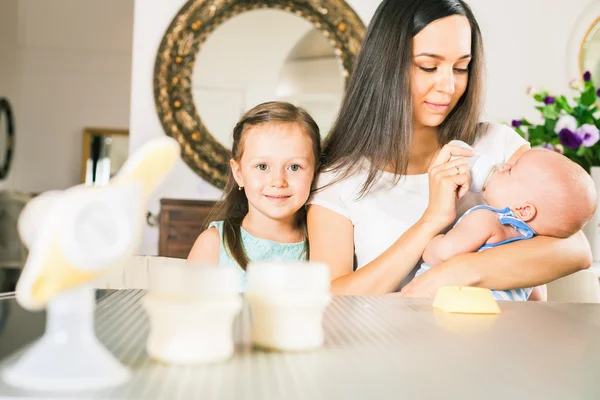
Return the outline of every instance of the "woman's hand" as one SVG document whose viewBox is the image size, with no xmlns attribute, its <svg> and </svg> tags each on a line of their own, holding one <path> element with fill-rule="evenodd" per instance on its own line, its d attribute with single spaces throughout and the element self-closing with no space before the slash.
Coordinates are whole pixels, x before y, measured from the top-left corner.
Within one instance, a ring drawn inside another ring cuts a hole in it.
<svg viewBox="0 0 600 400">
<path fill-rule="evenodd" d="M 464 157 L 469 157 L 473 155 L 472 150 L 453 145 L 447 144 L 441 149 L 429 168 L 429 203 L 423 217 L 426 220 L 435 222 L 439 226 L 441 230 L 453 222 L 456 217 L 456 200 L 466 194 L 469 189 L 471 179 L 469 167 Z M 459 156 L 459 158 L 453 159 L 454 156 Z"/>
</svg>

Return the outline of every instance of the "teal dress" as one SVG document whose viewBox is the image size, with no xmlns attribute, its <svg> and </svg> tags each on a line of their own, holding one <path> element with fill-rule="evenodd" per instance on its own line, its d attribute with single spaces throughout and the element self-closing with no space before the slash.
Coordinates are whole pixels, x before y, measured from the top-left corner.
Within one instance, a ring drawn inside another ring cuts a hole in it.
<svg viewBox="0 0 600 400">
<path fill-rule="evenodd" d="M 279 243 L 253 236 L 241 227 L 241 234 L 244 247 L 249 260 L 254 261 L 280 260 L 285 261 L 305 261 L 307 254 L 305 242 L 293 243 Z M 224 245 L 223 230 L 224 221 L 214 221 L 209 224 L 209 228 L 214 227 L 218 229 L 220 238 L 220 245 L 219 266 L 235 268 L 240 274 L 242 285 L 240 291 L 246 292 L 246 273 L 232 257 Z"/>
</svg>

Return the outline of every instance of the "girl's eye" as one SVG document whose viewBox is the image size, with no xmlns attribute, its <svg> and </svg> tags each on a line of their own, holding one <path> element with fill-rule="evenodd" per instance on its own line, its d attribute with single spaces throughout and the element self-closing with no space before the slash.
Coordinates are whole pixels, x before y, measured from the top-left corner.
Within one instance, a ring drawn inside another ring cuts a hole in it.
<svg viewBox="0 0 600 400">
<path fill-rule="evenodd" d="M 256 166 L 257 169 L 262 171 L 266 171 L 268 168 L 267 164 L 261 163 Z"/>
<path fill-rule="evenodd" d="M 300 170 L 302 168 L 299 166 L 300 165 L 294 164 L 289 167 L 291 171 L 294 171 L 295 172 Z"/>
<path fill-rule="evenodd" d="M 418 67 L 422 70 L 428 73 L 431 73 L 436 71 L 437 67 L 428 68 L 424 67 Z"/>
</svg>

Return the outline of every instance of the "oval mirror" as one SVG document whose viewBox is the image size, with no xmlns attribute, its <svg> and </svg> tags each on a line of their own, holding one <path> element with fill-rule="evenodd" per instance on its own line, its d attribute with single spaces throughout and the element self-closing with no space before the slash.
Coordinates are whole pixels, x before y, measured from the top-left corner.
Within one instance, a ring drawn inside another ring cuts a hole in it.
<svg viewBox="0 0 600 400">
<path fill-rule="evenodd" d="M 586 71 L 590 71 L 592 75 L 592 78 L 596 86 L 600 85 L 600 17 L 598 17 L 590 27 L 584 38 L 581 48 L 580 55 L 580 61 L 581 71 L 582 75 Z"/>
<path fill-rule="evenodd" d="M 154 91 L 158 114 L 166 133 L 180 142 L 184 161 L 201 177 L 219 188 L 225 186 L 231 146 L 231 132 L 236 123 L 245 111 L 264 101 L 278 100 L 287 101 L 304 108 L 312 115 L 325 137 L 333 123 L 342 99 L 344 87 L 364 34 L 365 27 L 361 20 L 343 0 L 323 0 L 319 2 L 309 2 L 301 0 L 236 0 L 225 2 L 209 2 L 202 0 L 190 0 L 179 12 L 167 30 L 159 49 L 155 64 Z"/>
<path fill-rule="evenodd" d="M 4 179 L 7 177 L 11 163 L 14 149 L 14 125 L 12 109 L 9 102 L 6 98 L 0 98 L 0 180 Z"/>
</svg>

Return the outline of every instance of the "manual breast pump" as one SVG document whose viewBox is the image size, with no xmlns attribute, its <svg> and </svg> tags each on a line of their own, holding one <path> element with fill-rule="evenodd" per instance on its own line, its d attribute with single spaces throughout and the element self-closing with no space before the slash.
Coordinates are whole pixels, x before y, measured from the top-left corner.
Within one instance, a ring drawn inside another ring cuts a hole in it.
<svg viewBox="0 0 600 400">
<path fill-rule="evenodd" d="M 497 164 L 493 158 L 485 154 L 476 151 L 465 142 L 457 140 L 453 140 L 448 143 L 454 145 L 473 150 L 474 155 L 466 159 L 471 172 L 471 182 L 470 191 L 475 192 L 482 192 L 486 182 L 491 173 L 495 170 Z M 456 156 L 451 159 L 457 158 Z"/>
</svg>

